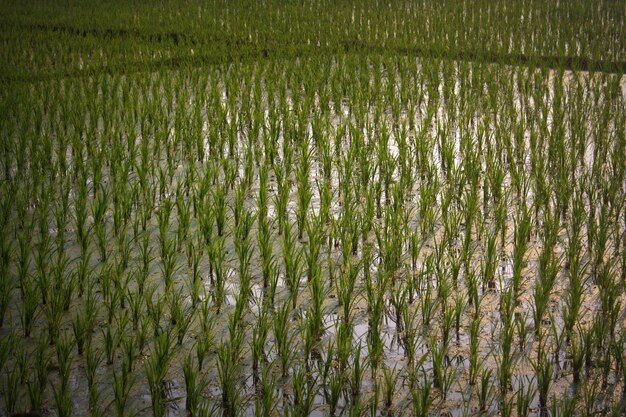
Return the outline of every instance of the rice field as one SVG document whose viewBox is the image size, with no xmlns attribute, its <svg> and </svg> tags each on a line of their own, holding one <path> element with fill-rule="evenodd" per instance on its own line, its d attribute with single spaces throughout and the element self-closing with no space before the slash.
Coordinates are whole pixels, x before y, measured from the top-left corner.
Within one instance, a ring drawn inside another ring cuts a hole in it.
<svg viewBox="0 0 626 417">
<path fill-rule="evenodd" d="M 169 0 L 161 3 L 69 1 L 0 4 L 0 416 L 460 416 L 621 416 L 626 410 L 626 2 L 606 0 L 593 2 L 473 0 L 469 2 L 399 1 L 229 1 Z"/>
</svg>

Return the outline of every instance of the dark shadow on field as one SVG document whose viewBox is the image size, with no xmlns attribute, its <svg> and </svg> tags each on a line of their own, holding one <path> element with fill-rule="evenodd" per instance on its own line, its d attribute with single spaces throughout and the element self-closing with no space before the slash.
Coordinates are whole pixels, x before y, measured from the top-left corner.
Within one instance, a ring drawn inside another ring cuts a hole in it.
<svg viewBox="0 0 626 417">
<path fill-rule="evenodd" d="M 136 61 L 119 62 L 86 69 L 65 69 L 37 74 L 27 73 L 4 77 L 0 76 L 0 80 L 29 82 L 50 80 L 60 78 L 77 78 L 105 74 L 129 73 L 169 68 L 173 69 L 199 66 L 251 61 L 267 58 L 296 58 L 316 55 L 349 54 L 393 54 L 411 57 L 496 64 L 503 65 L 619 74 L 626 74 L 626 61 L 611 61 L 595 60 L 577 56 L 537 56 L 521 54 L 481 51 L 424 48 L 417 46 L 404 47 L 372 45 L 362 41 L 346 39 L 334 45 L 322 46 L 303 45 L 296 43 L 267 42 L 257 43 L 248 40 L 215 36 L 205 37 L 178 32 L 150 33 L 133 29 L 109 28 L 82 28 L 65 25 L 32 24 L 11 26 L 13 30 L 30 31 L 41 31 L 85 38 L 90 37 L 100 38 L 104 41 L 116 38 L 127 39 L 136 39 L 148 44 L 181 47 L 199 46 L 199 54 L 188 53 L 175 57 Z M 211 53 L 202 53 L 206 49 Z"/>
</svg>

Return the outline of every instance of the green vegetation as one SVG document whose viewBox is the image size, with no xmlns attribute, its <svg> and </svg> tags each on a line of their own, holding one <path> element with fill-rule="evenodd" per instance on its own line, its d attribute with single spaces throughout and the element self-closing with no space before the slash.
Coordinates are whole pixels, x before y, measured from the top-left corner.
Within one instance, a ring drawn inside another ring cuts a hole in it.
<svg viewBox="0 0 626 417">
<path fill-rule="evenodd" d="M 462 414 L 540 415 L 620 415 L 626 405 L 626 296 L 626 10 L 623 2 L 503 1 L 440 2 L 220 1 L 171 0 L 166 2 L 0 2 L 0 375 L 0 415 L 30 410 L 61 416 L 77 415 L 308 416 L 314 411 L 333 416 Z"/>
</svg>

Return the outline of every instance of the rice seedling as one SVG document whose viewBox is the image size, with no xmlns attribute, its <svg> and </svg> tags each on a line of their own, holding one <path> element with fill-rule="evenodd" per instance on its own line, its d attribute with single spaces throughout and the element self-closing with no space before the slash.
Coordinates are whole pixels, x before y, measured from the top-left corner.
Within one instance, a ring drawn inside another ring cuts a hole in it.
<svg viewBox="0 0 626 417">
<path fill-rule="evenodd" d="M 374 416 L 378 415 L 378 409 L 380 397 L 380 388 L 378 384 L 378 382 L 374 382 L 373 393 L 372 397 L 369 402 L 369 414 L 370 416 Z"/>
<path fill-rule="evenodd" d="M 359 342 L 353 353 L 352 365 L 350 375 L 350 391 L 354 402 L 354 398 L 360 397 L 363 380 L 364 371 L 363 364 L 361 358 L 361 343 Z"/>
<path fill-rule="evenodd" d="M 555 396 L 553 399 L 550 414 L 554 416 L 560 416 L 573 415 L 576 413 L 576 409 L 577 399 L 566 395 L 566 396 L 558 400 Z"/>
<path fill-rule="evenodd" d="M 338 367 L 342 373 L 346 371 L 348 367 L 350 358 L 352 351 L 352 342 L 354 326 L 352 322 L 345 322 L 337 319 L 333 326 L 337 329 L 336 336 L 336 360 Z"/>
<path fill-rule="evenodd" d="M 527 417 L 530 411 L 530 407 L 535 396 L 537 392 L 537 388 L 532 384 L 530 379 L 526 378 L 526 383 L 520 383 L 519 387 L 516 393 L 516 407 L 517 415 L 521 417 Z"/>
<path fill-rule="evenodd" d="M 571 340 L 572 369 L 573 377 L 573 381 L 576 385 L 580 382 L 581 372 L 584 364 L 585 356 L 585 351 L 582 338 L 577 337 L 573 337 Z"/>
<path fill-rule="evenodd" d="M 113 372 L 113 387 L 114 399 L 113 403 L 116 416 L 120 416 L 127 415 L 126 410 L 130 392 L 134 381 L 132 375 L 127 367 L 122 367 L 120 374 Z"/>
<path fill-rule="evenodd" d="M 209 254 L 212 265 L 213 274 L 211 276 L 211 280 L 214 287 L 213 294 L 213 302 L 218 314 L 220 313 L 223 301 L 226 295 L 225 292 L 226 276 L 225 265 L 225 256 L 224 239 L 219 238 L 214 240 L 210 248 Z"/>
<path fill-rule="evenodd" d="M 200 405 L 198 409 L 197 414 L 199 417 L 213 417 L 219 415 L 219 406 L 214 403 L 210 403 L 207 399 L 200 404 Z"/>
<path fill-rule="evenodd" d="M 264 365 L 261 372 L 261 377 L 259 382 L 260 388 L 260 395 L 255 398 L 255 407 L 254 409 L 255 415 L 260 415 L 269 416 L 276 410 L 278 402 L 276 387 L 276 377 L 271 372 L 271 366 L 268 365 Z"/>
<path fill-rule="evenodd" d="M 393 402 L 395 390 L 398 378 L 398 375 L 395 369 L 390 370 L 387 368 L 383 368 L 384 397 L 384 401 L 385 407 L 389 410 L 391 407 Z"/>
<path fill-rule="evenodd" d="M 513 255 L 513 269 L 512 274 L 513 288 L 513 292 L 515 300 L 518 300 L 521 292 L 521 286 L 523 282 L 523 277 L 522 272 L 525 265 L 525 257 L 527 250 L 530 237 L 532 220 L 530 214 L 525 205 L 524 205 L 515 220 L 514 239 L 515 245 Z"/>
<path fill-rule="evenodd" d="M 271 240 L 270 225 L 268 221 L 259 219 L 258 239 L 260 255 L 260 260 L 263 279 L 263 287 L 268 288 L 272 276 L 272 272 L 275 268 L 275 257 L 273 254 L 273 244 Z"/>
<path fill-rule="evenodd" d="M 486 254 L 484 261 L 482 263 L 482 272 L 483 282 L 482 287 L 484 292 L 486 283 L 488 288 L 495 288 L 495 275 L 497 266 L 496 264 L 497 252 L 496 254 L 497 246 L 497 233 L 490 233 L 487 241 Z"/>
<path fill-rule="evenodd" d="M 175 332 L 176 332 L 177 343 L 180 347 L 182 345 L 188 330 L 193 323 L 193 312 L 192 307 L 183 305 L 183 297 L 181 289 L 177 290 L 173 290 L 170 294 L 169 299 L 169 304 L 170 320 Z"/>
<path fill-rule="evenodd" d="M 253 376 L 256 382 L 259 376 L 259 370 L 260 366 L 266 359 L 265 345 L 270 329 L 270 325 L 267 314 L 267 311 L 264 305 L 261 309 L 259 318 L 252 332 L 251 350 L 252 356 L 252 366 Z"/>
<path fill-rule="evenodd" d="M 288 303 L 284 303 L 282 306 L 278 307 L 276 312 L 273 316 L 273 330 L 277 352 L 280 359 L 282 374 L 283 378 L 287 376 L 288 370 L 294 354 L 294 350 L 292 346 L 293 340 L 293 333 L 290 332 L 290 319 L 289 314 L 291 309 Z"/>
<path fill-rule="evenodd" d="M 42 409 L 43 400 L 48 381 L 50 359 L 46 354 L 46 339 L 41 335 L 39 336 L 37 346 L 34 351 L 34 365 L 30 377 L 27 382 L 27 393 L 29 401 L 30 409 L 36 412 Z"/>
<path fill-rule="evenodd" d="M 540 257 L 539 266 L 539 278 L 535 283 L 533 294 L 534 307 L 533 308 L 533 316 L 535 327 L 535 332 L 538 336 L 541 331 L 541 326 L 548 304 L 559 269 L 559 261 L 548 251 L 552 251 L 552 245 L 545 249 Z"/>
<path fill-rule="evenodd" d="M 598 394 L 599 382 L 598 380 L 594 380 L 590 381 L 588 380 L 583 384 L 582 391 L 582 397 L 584 408 L 584 415 L 589 416 L 593 415 L 595 412 L 595 407 L 597 395 Z"/>
<path fill-rule="evenodd" d="M 25 337 L 30 337 L 38 315 L 40 311 L 39 299 L 36 292 L 32 278 L 27 277 L 21 280 L 22 304 L 20 314 L 20 320 L 22 328 L 22 332 Z"/>
<path fill-rule="evenodd" d="M 215 221 L 218 236 L 222 237 L 224 233 L 226 218 L 226 191 L 224 186 L 218 186 L 213 189 L 211 210 L 213 214 Z"/>
<path fill-rule="evenodd" d="M 432 293 L 432 287 L 427 283 L 425 292 L 420 300 L 419 304 L 423 323 L 422 322 L 423 326 L 429 326 L 434 312 L 437 306 L 437 300 L 433 298 Z"/>
<path fill-rule="evenodd" d="M 343 323 L 350 323 L 352 316 L 353 306 L 355 299 L 355 291 L 358 273 L 359 273 L 360 265 L 352 265 L 351 261 L 348 261 L 345 270 L 345 272 L 341 273 L 339 278 L 336 282 L 337 294 L 339 304 L 342 310 Z M 397 312 L 398 315 L 396 319 L 398 323 L 402 323 L 399 315 L 402 307 L 398 307 Z M 399 300 L 398 305 L 402 304 Z"/>
<path fill-rule="evenodd" d="M 537 388 L 539 395 L 540 408 L 545 411 L 547 410 L 548 393 L 553 380 L 553 366 L 548 356 L 544 346 L 540 346 L 536 361 L 530 362 L 536 374 L 537 384 Z"/>
<path fill-rule="evenodd" d="M 479 411 L 482 413 L 486 412 L 492 397 L 494 391 L 494 387 L 491 382 L 492 371 L 487 369 L 482 369 L 480 376 L 480 381 L 478 393 L 479 407 Z"/>
<path fill-rule="evenodd" d="M 167 395 L 165 389 L 165 380 L 171 359 L 172 353 L 171 342 L 169 333 L 164 332 L 155 337 L 152 353 L 146 366 L 146 376 L 148 381 L 151 399 L 153 413 L 160 416 L 165 415 L 165 407 L 167 399 Z"/>
<path fill-rule="evenodd" d="M 306 372 L 301 367 L 294 370 L 292 379 L 293 389 L 293 403 L 291 411 L 292 415 L 301 417 L 309 415 L 312 412 L 316 393 L 318 392 L 316 385 L 316 381 L 308 376 Z"/>
<path fill-rule="evenodd" d="M 200 406 L 202 397 L 202 393 L 206 385 L 206 381 L 198 372 L 198 368 L 193 362 L 193 358 L 191 354 L 186 356 L 186 357 L 182 367 L 184 376 L 186 393 L 185 408 L 191 415 L 196 415 Z"/>
<path fill-rule="evenodd" d="M 343 385 L 344 377 L 341 370 L 332 367 L 324 381 L 324 394 L 326 402 L 329 406 L 329 412 L 332 416 L 336 415 L 339 402 L 342 396 L 343 389 Z"/>
<path fill-rule="evenodd" d="M 202 371 L 205 361 L 205 360 L 213 345 L 212 332 L 206 331 L 197 337 L 195 345 L 195 350 L 197 362 L 198 369 Z"/>
<path fill-rule="evenodd" d="M 444 362 L 447 355 L 448 349 L 448 345 L 444 343 L 440 344 L 432 337 L 429 341 L 429 345 L 431 354 L 431 358 L 433 367 L 433 376 L 432 380 L 434 388 L 441 389 L 442 387 L 442 382 L 445 370 L 444 367 L 445 367 Z"/>
<path fill-rule="evenodd" d="M 238 364 L 232 361 L 233 355 L 233 349 L 230 345 L 222 344 L 217 351 L 217 361 L 219 380 L 221 391 L 221 405 L 224 415 L 230 416 L 234 416 L 238 414 L 237 406 L 238 408 L 239 389 L 237 385 L 238 371 Z"/>
<path fill-rule="evenodd" d="M 285 281 L 289 287 L 292 306 L 295 309 L 297 305 L 300 283 L 300 281 L 304 271 L 304 266 L 301 260 L 303 255 L 301 250 L 296 250 L 295 242 L 291 230 L 290 222 L 285 222 L 283 227 L 284 231 L 283 240 L 283 262 L 285 270 Z"/>
<path fill-rule="evenodd" d="M 9 268 L 11 263 L 12 251 L 9 247 L 8 241 L 5 233 L 4 232 L 0 234 L 0 327 L 3 326 L 6 314 L 14 287 L 12 280 L 9 274 Z"/>
<path fill-rule="evenodd" d="M 496 372 L 501 395 L 504 397 L 508 391 L 509 391 L 514 368 L 518 358 L 515 355 L 513 343 L 514 329 L 511 322 L 506 323 L 500 333 L 500 355 L 496 358 L 497 368 Z"/>
<path fill-rule="evenodd" d="M 480 323 L 481 321 L 480 316 L 476 316 L 471 322 L 470 327 L 470 346 L 469 360 L 470 364 L 469 373 L 469 381 L 470 385 L 474 385 L 476 382 L 480 368 L 481 368 L 482 360 L 479 356 L 479 348 L 480 350 L 479 341 Z"/>
<path fill-rule="evenodd" d="M 57 355 L 57 363 L 59 371 L 59 385 L 53 384 L 52 385 L 53 392 L 56 406 L 60 416 L 71 416 L 73 407 L 71 399 L 71 392 L 69 388 L 69 380 L 71 368 L 71 355 L 73 347 L 73 344 L 67 336 L 61 336 L 58 340 L 55 346 Z"/>
<path fill-rule="evenodd" d="M 7 372 L 4 378 L 3 383 L 2 390 L 4 398 L 4 408 L 7 415 L 12 415 L 16 410 L 19 398 L 19 394 L 20 372 L 19 368 L 17 364 L 15 364 L 12 369 Z"/>
<path fill-rule="evenodd" d="M 296 171 L 297 185 L 297 196 L 298 208 L 296 212 L 296 220 L 298 231 L 298 239 L 302 240 L 305 229 L 307 213 L 312 196 L 311 187 L 309 183 L 309 176 L 311 161 L 311 152 L 308 147 L 309 146 L 307 141 L 304 139 L 300 145 L 301 150 L 300 159 L 300 163 Z"/>
<path fill-rule="evenodd" d="M 109 203 L 108 201 L 109 195 L 106 188 L 102 188 L 98 193 L 93 202 L 91 209 L 92 216 L 94 220 L 94 227 L 97 244 L 100 255 L 100 262 L 106 262 L 108 253 L 107 246 L 107 234 L 106 221 L 105 217 Z"/>
<path fill-rule="evenodd" d="M 166 290 L 170 290 L 172 286 L 175 274 L 179 268 L 177 264 L 177 255 L 175 245 L 175 240 L 165 237 L 161 244 L 161 263 L 163 278 L 164 285 Z"/>
<path fill-rule="evenodd" d="M 423 385 L 412 391 L 412 401 L 413 413 L 417 416 L 425 417 L 429 415 L 430 409 L 432 405 L 433 401 L 431 397 L 431 384 L 429 379 L 426 379 Z"/>
<path fill-rule="evenodd" d="M 48 301 L 44 307 L 44 312 L 47 328 L 48 340 L 50 345 L 55 344 L 59 336 L 62 317 L 63 315 L 63 304 L 62 293 L 58 290 L 51 290 L 52 294 L 50 294 Z"/>
<path fill-rule="evenodd" d="M 229 345 L 229 349 L 231 356 L 231 360 L 237 364 L 243 357 L 244 340 L 245 334 L 244 329 L 242 325 L 241 315 L 237 313 L 237 308 L 233 314 L 229 315 L 228 326 Z"/>
</svg>

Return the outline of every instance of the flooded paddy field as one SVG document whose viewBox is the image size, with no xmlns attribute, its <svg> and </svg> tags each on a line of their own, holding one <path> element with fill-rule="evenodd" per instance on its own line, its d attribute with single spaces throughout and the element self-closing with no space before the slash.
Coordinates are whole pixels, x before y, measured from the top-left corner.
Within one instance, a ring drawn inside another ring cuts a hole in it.
<svg viewBox="0 0 626 417">
<path fill-rule="evenodd" d="M 3 118 L 0 128 L 0 416 L 31 410 L 45 416 L 308 416 L 623 415 L 626 405 L 626 156 L 626 78 L 618 71 L 595 71 L 381 53 L 350 52 L 299 56 L 272 56 L 210 64 L 12 80 L 0 94 Z M 610 48 L 613 61 L 624 55 Z"/>
<path fill-rule="evenodd" d="M 536 367 L 543 366 L 549 374 L 547 402 L 556 406 L 588 389 L 596 391 L 588 406 L 602 410 L 620 401 L 623 383 L 619 359 L 623 349 L 623 182 L 618 155 L 623 149 L 623 80 L 619 77 L 547 72 L 433 61 L 347 58 L 317 61 L 315 74 L 310 60 L 225 66 L 214 69 L 36 84 L 24 90 L 23 104 L 35 105 L 20 128 L 17 116 L 29 113 L 17 106 L 9 137 L 15 145 L 14 163 L 6 163 L 5 204 L 4 260 L 8 280 L 4 327 L 7 384 L 15 377 L 15 406 L 33 401 L 27 390 L 43 372 L 41 409 L 56 408 L 56 384 L 71 393 L 69 405 L 74 412 L 111 413 L 116 407 L 148 416 L 159 406 L 168 414 L 185 414 L 190 396 L 221 413 L 228 402 L 244 415 L 265 406 L 278 413 L 295 408 L 297 395 L 309 395 L 308 412 L 337 413 L 359 407 L 393 415 L 421 405 L 454 414 L 493 412 L 526 399 L 528 413 L 541 409 Z M 344 78 L 363 80 L 351 91 L 334 91 Z M 472 80 L 498 78 L 496 93 Z M 583 366 L 573 363 L 576 348 L 590 356 Z M 574 286 L 580 294 L 574 312 L 570 306 Z M 223 398 L 227 383 L 233 383 L 232 398 Z M 565 166 L 553 166 L 552 151 Z M 163 367 L 157 381 L 151 367 Z M 602 291 L 616 291 L 604 302 Z M 124 104 L 137 103 L 130 113 Z M 475 97 L 469 106 L 462 97 Z"/>
</svg>

